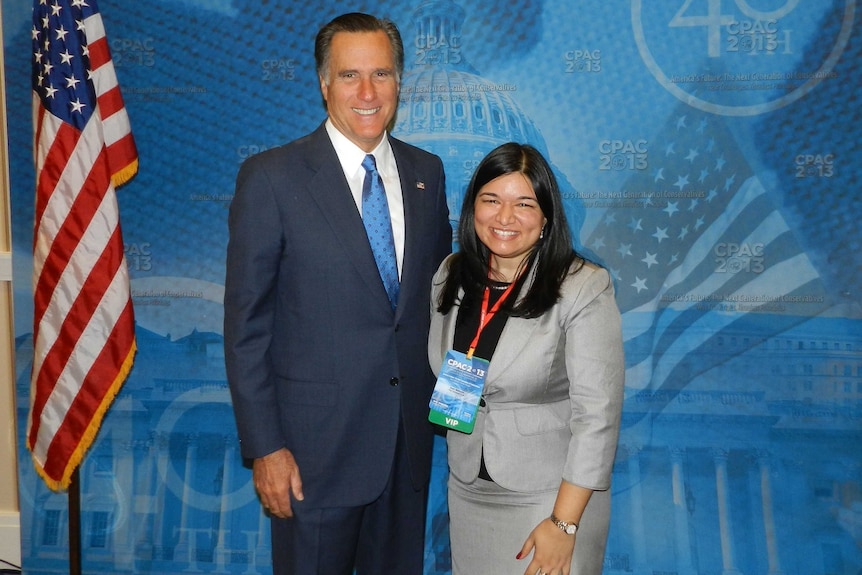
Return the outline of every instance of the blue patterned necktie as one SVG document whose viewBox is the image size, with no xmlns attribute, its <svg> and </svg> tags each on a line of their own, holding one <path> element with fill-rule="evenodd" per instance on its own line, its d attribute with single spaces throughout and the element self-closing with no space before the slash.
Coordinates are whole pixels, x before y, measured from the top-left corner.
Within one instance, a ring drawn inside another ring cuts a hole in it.
<svg viewBox="0 0 862 575">
<path fill-rule="evenodd" d="M 388 204 L 382 180 L 377 170 L 374 156 L 368 153 L 362 163 L 362 167 L 366 170 L 362 192 L 362 218 L 377 266 L 393 310 L 397 304 L 399 288 L 399 281 L 392 228 Z"/>
</svg>

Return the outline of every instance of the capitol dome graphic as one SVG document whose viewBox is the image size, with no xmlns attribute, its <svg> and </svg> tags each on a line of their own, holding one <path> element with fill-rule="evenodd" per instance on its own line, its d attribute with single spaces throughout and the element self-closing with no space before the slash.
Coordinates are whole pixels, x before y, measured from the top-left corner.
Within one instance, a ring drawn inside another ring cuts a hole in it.
<svg viewBox="0 0 862 575">
<path fill-rule="evenodd" d="M 483 157 L 497 146 L 512 141 L 531 145 L 537 148 L 550 163 L 557 178 L 574 241 L 579 244 L 579 232 L 584 220 L 584 207 L 577 198 L 574 188 L 561 171 L 555 167 L 544 139 L 536 125 L 523 111 L 515 98 L 518 88 L 516 84 L 484 78 L 464 59 L 462 27 L 466 11 L 456 3 L 446 0 L 433 0 L 422 4 L 415 10 L 412 30 L 404 32 L 405 52 L 405 73 L 402 79 L 399 108 L 393 132 L 397 137 L 440 156 L 444 164 L 447 184 L 447 199 L 455 238 L 464 194 L 474 170 Z"/>
</svg>

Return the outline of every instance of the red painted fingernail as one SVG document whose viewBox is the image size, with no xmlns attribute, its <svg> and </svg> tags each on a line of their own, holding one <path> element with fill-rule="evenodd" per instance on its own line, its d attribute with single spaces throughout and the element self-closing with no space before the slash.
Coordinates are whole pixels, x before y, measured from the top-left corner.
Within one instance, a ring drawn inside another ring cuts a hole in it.
<svg viewBox="0 0 862 575">
<path fill-rule="evenodd" d="M 516 556 L 516 559 L 520 560 L 522 555 L 520 551 Z"/>
</svg>

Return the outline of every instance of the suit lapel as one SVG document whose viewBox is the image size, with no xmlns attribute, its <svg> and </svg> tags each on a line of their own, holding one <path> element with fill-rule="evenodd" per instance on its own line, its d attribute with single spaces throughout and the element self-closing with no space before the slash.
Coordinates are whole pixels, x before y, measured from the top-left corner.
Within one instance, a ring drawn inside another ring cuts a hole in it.
<svg viewBox="0 0 862 575">
<path fill-rule="evenodd" d="M 491 380 L 507 370 L 521 354 L 531 341 L 534 333 L 542 318 L 533 318 L 509 317 L 502 332 L 489 367 L 488 379 Z M 529 270 L 529 276 L 519 292 L 518 298 L 520 299 L 529 291 L 535 278 L 536 266 Z"/>
<path fill-rule="evenodd" d="M 404 204 L 404 256 L 401 272 L 401 294 L 396 317 L 405 306 L 400 305 L 401 297 L 411 297 L 415 289 L 424 290 L 431 290 L 431 285 L 413 286 L 420 276 L 417 267 L 423 259 L 420 251 L 429 247 L 423 236 L 427 230 L 422 226 L 423 216 L 430 208 L 426 205 L 425 182 L 421 181 L 417 174 L 415 162 L 406 157 L 408 153 L 403 143 L 390 137 L 389 142 L 395 157 L 395 162 L 398 166 L 398 177 L 401 182 L 401 194 Z"/>
<path fill-rule="evenodd" d="M 417 260 L 415 252 L 421 243 L 416 235 L 421 233 L 419 224 L 421 217 L 422 202 L 416 191 L 416 174 L 413 164 L 404 158 L 404 154 L 399 141 L 390 138 L 390 143 L 397 165 L 402 194 L 404 213 L 404 251 L 402 263 L 399 304 L 395 314 L 398 318 L 405 306 L 401 305 L 404 297 L 409 297 L 416 277 L 414 270 Z"/>
<path fill-rule="evenodd" d="M 381 304 L 389 306 L 388 299 L 379 274 L 362 221 L 339 161 L 323 125 L 310 135 L 311 141 L 310 152 L 306 161 L 315 174 L 309 181 L 308 193 L 319 206 L 333 233 L 337 238 L 370 291 L 381 299 Z"/>
</svg>

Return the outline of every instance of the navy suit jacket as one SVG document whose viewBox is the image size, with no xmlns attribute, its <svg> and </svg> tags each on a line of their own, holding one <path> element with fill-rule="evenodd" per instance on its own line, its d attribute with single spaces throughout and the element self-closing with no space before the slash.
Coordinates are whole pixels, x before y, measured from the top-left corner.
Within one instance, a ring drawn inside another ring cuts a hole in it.
<svg viewBox="0 0 862 575">
<path fill-rule="evenodd" d="M 300 469 L 305 499 L 299 506 L 355 506 L 373 501 L 385 487 L 393 458 L 399 424 L 403 420 L 412 481 L 417 490 L 428 482 L 434 429 L 427 420 L 429 399 L 435 381 L 427 360 L 431 278 L 441 260 L 450 252 L 452 239 L 446 203 L 444 173 L 441 158 L 390 137 L 404 195 L 405 239 L 401 286 L 397 309 L 391 310 L 359 213 L 331 142 L 323 125 L 310 135 L 249 158 L 241 166 L 230 211 L 224 304 L 226 365 L 243 458 L 257 458 L 284 447 L 293 452 Z"/>
</svg>

